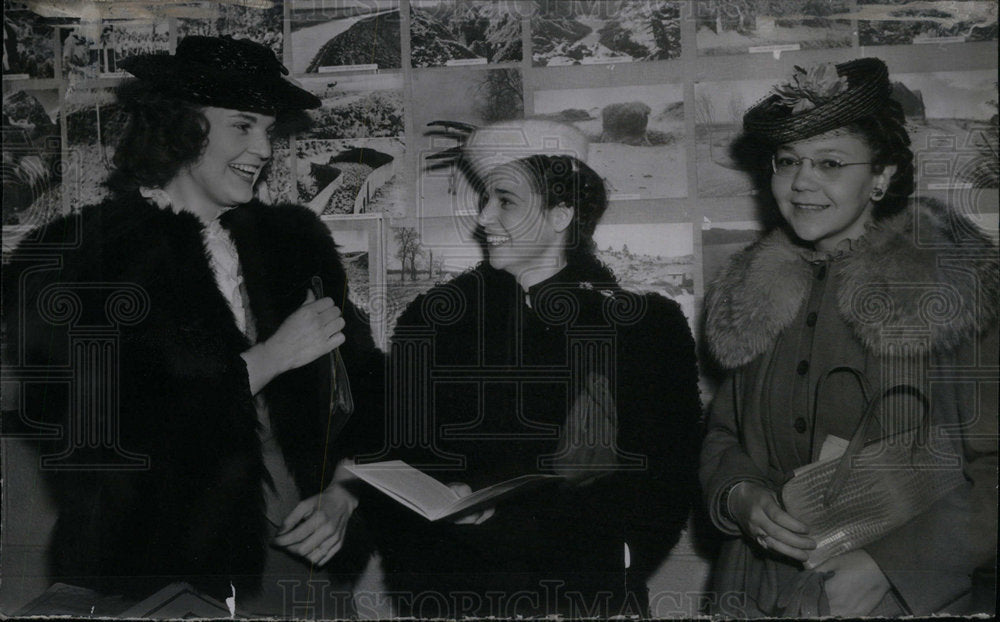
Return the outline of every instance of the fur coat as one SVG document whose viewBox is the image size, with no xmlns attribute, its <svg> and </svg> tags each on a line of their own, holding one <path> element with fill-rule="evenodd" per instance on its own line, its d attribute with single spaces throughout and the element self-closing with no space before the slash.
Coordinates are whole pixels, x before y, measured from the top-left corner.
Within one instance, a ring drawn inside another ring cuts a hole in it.
<svg viewBox="0 0 1000 622">
<path fill-rule="evenodd" d="M 931 397 L 931 424 L 963 430 L 952 437 L 968 483 L 934 505 L 929 511 L 865 548 L 888 578 L 901 611 L 924 614 L 940 610 L 961 611 L 960 600 L 969 593 L 973 569 L 995 562 L 997 518 L 997 372 L 998 259 L 996 246 L 969 221 L 937 204 L 925 202 L 872 226 L 846 253 L 823 259 L 795 244 L 784 230 L 775 230 L 733 257 L 706 297 L 706 339 L 712 355 L 729 374 L 713 401 L 701 458 L 700 478 L 712 520 L 725 534 L 739 535 L 739 527 L 720 512 L 723 492 L 736 481 L 751 480 L 778 490 L 790 474 L 779 472 L 780 458 L 768 453 L 775 444 L 775 423 L 786 415 L 768 411 L 772 387 L 783 386 L 790 392 L 794 377 L 773 377 L 780 343 L 810 343 L 800 324 L 815 280 L 817 266 L 828 267 L 837 288 L 828 306 L 844 328 L 843 341 L 813 355 L 824 362 L 883 372 L 868 377 L 876 388 L 895 373 L 911 373 Z M 724 544 L 716 570 L 716 590 L 747 590 L 749 599 L 772 600 L 763 587 L 755 593 L 739 575 L 754 583 L 767 568 L 764 559 L 739 538 Z M 811 415 L 817 428 L 830 424 L 821 420 L 820 409 Z M 842 429 L 853 429 L 859 412 L 852 415 Z M 811 368 L 800 363 L 798 375 Z M 950 382 L 939 381 L 945 371 Z M 816 314 L 806 319 L 814 326 Z M 751 615 L 742 610 L 729 615 Z M 758 614 L 773 615 L 767 608 Z"/>
<path fill-rule="evenodd" d="M 106 592 L 142 597 L 172 581 L 183 580 L 216 596 L 229 596 L 230 582 L 244 594 L 258 590 L 267 536 L 262 483 L 269 477 L 262 458 L 258 419 L 242 354 L 252 345 L 237 326 L 232 311 L 217 286 L 202 235 L 202 224 L 193 214 L 156 207 L 135 193 L 62 217 L 28 235 L 11 257 L 3 282 L 9 360 L 18 368 L 37 370 L 37 381 L 22 384 L 21 428 L 42 442 L 42 469 L 55 494 L 59 515 L 50 546 L 51 577 Z M 357 410 L 339 438 L 326 440 L 330 370 L 328 356 L 277 377 L 263 389 L 274 433 L 302 499 L 324 489 L 339 458 L 364 447 L 368 414 L 380 408 L 382 364 L 365 316 L 347 300 L 346 274 L 328 229 L 309 210 L 293 205 L 268 206 L 256 201 L 223 213 L 221 221 L 236 245 L 259 341 L 266 340 L 304 300 L 312 276 L 320 275 L 327 293 L 335 293 L 347 323 L 341 352 L 351 376 Z M 88 421 L 108 427 L 88 430 Z"/>
<path fill-rule="evenodd" d="M 397 455 L 427 468 L 439 481 L 468 483 L 474 490 L 527 473 L 555 471 L 574 480 L 601 472 L 597 465 L 618 465 L 619 470 L 590 482 L 565 483 L 522 493 L 497 505 L 495 516 L 476 526 L 427 521 L 390 501 L 380 513 L 383 561 L 390 589 L 409 594 L 442 594 L 442 609 L 411 608 L 413 614 L 448 617 L 563 614 L 606 617 L 620 612 L 643 613 L 646 581 L 677 541 L 696 493 L 695 472 L 700 413 L 694 345 L 688 324 L 677 304 L 659 295 L 624 292 L 607 269 L 593 261 L 574 260 L 559 273 L 524 292 L 513 276 L 484 264 L 416 298 L 399 318 L 392 341 L 391 374 L 396 379 L 392 429 L 400 432 Z M 567 441 L 586 431 L 601 442 L 575 444 Z M 628 542 L 632 565 L 626 573 L 622 549 Z"/>
</svg>

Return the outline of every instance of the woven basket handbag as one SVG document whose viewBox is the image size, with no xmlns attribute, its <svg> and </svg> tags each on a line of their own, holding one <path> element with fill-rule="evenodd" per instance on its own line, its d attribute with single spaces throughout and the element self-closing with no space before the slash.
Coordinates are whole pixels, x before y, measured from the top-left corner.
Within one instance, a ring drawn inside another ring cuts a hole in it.
<svg viewBox="0 0 1000 622">
<path fill-rule="evenodd" d="M 817 384 L 817 398 L 822 383 L 831 373 L 844 371 L 852 373 L 861 385 L 867 407 L 843 455 L 805 466 L 786 482 L 781 491 L 781 502 L 790 514 L 810 527 L 810 535 L 818 544 L 804 564 L 809 570 L 837 555 L 860 548 L 879 539 L 928 509 L 933 503 L 964 482 L 961 459 L 939 429 L 930 424 L 930 405 L 925 395 L 912 385 L 900 384 L 886 390 L 873 400 L 869 383 L 863 373 L 853 367 L 837 367 L 827 371 Z M 868 444 L 864 442 L 870 426 L 877 421 L 880 408 L 887 397 L 901 394 L 913 395 L 922 403 L 924 413 L 919 426 L 901 433 L 882 437 Z"/>
</svg>

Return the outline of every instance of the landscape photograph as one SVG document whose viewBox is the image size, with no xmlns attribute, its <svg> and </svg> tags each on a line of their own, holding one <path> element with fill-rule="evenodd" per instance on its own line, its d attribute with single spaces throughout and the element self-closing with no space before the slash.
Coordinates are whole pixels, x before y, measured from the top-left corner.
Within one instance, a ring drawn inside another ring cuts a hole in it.
<svg viewBox="0 0 1000 622">
<path fill-rule="evenodd" d="M 280 61 L 283 57 L 284 41 L 283 30 L 273 25 L 283 23 L 284 15 L 283 0 L 255 0 L 251 2 L 212 2 L 180 7 L 174 12 L 180 12 L 185 16 L 177 18 L 177 40 L 190 35 L 220 36 L 227 35 L 239 39 L 249 39 L 269 46 Z"/>
<path fill-rule="evenodd" d="M 372 138 L 339 140 L 296 140 L 296 180 L 298 201 L 322 216 L 346 216 L 376 213 L 396 214 L 401 209 L 403 192 L 400 171 L 403 165 L 405 150 L 403 140 L 398 138 Z"/>
<path fill-rule="evenodd" d="M 467 67 L 456 67 L 443 71 L 414 72 L 412 86 L 412 115 L 415 131 L 422 133 L 421 142 L 414 146 L 416 157 L 416 201 L 410 208 L 415 216 L 451 217 L 454 213 L 476 208 L 474 195 L 462 175 L 456 172 L 453 167 L 444 166 L 429 157 L 458 145 L 458 140 L 450 134 L 442 135 L 441 125 L 428 125 L 439 121 L 467 126 L 481 126 L 492 123 L 522 118 L 524 114 L 521 70 L 510 68 L 487 69 Z M 449 97 L 442 97 L 441 93 L 449 93 Z"/>
<path fill-rule="evenodd" d="M 708 55 L 740 54 L 758 51 L 768 51 L 776 45 L 785 49 L 814 49 L 848 47 L 852 46 L 853 36 L 851 21 L 840 14 L 848 13 L 850 6 L 847 0 L 700 0 L 693 3 L 697 30 L 696 43 L 699 54 Z"/>
<path fill-rule="evenodd" d="M 629 291 L 658 293 L 677 302 L 690 322 L 694 321 L 694 284 L 696 267 L 694 253 L 693 227 L 690 222 L 677 223 L 603 224 L 597 226 L 594 237 L 597 248 L 597 257 L 613 271 L 622 288 Z"/>
<path fill-rule="evenodd" d="M 998 3 L 993 0 L 961 0 L 945 2 L 929 0 L 896 0 L 892 2 L 873 0 L 858 0 L 858 7 L 852 16 L 858 20 L 859 42 L 862 46 L 950 42 L 962 42 L 996 40 L 998 36 Z"/>
<path fill-rule="evenodd" d="M 313 122 L 312 127 L 297 136 L 309 139 L 331 139 L 402 136 L 404 129 L 403 104 L 403 81 L 401 72 L 381 74 L 341 75 L 322 77 L 307 77 L 300 80 L 301 86 L 316 95 L 322 102 L 322 107 L 307 111 Z"/>
<path fill-rule="evenodd" d="M 534 116 L 573 125 L 590 139 L 588 162 L 605 180 L 611 200 L 645 199 L 687 196 L 686 157 L 683 145 L 684 123 L 683 88 L 676 84 L 653 84 L 632 86 L 536 91 L 534 95 Z"/>
<path fill-rule="evenodd" d="M 1000 188 L 1000 163 L 998 159 L 998 101 L 996 72 L 989 70 L 901 74 L 894 75 L 894 98 L 901 102 L 907 117 L 907 128 L 911 138 L 917 169 L 918 189 L 935 190 L 951 190 L 991 188 Z"/>
<path fill-rule="evenodd" d="M 411 62 L 413 67 L 433 67 L 454 65 L 517 62 L 522 59 L 521 18 L 513 3 L 484 0 L 410 0 L 410 28 Z"/>
<path fill-rule="evenodd" d="M 56 89 L 41 89 L 13 88 L 2 96 L 3 125 L 2 129 L 3 149 L 2 224 L 6 226 L 40 224 L 59 212 L 62 206 L 62 180 L 59 94 Z"/>
<path fill-rule="evenodd" d="M 65 117 L 67 142 L 67 158 L 64 164 L 63 184 L 68 206 L 73 210 L 89 203 L 99 202 L 107 196 L 108 192 L 104 184 L 111 170 L 114 151 L 114 137 L 120 136 L 124 128 L 124 119 L 111 88 L 77 88 L 67 95 L 62 106 L 62 113 Z"/>
<path fill-rule="evenodd" d="M 392 334 L 396 319 L 417 296 L 425 292 L 436 284 L 446 282 L 479 263 L 484 257 L 480 247 L 473 237 L 475 222 L 473 218 L 426 218 L 410 224 L 402 224 L 389 228 L 387 237 L 386 262 L 386 297 L 385 312 L 388 334 Z"/>
<path fill-rule="evenodd" d="M 38 15 L 27 9 L 24 2 L 3 1 L 4 47 L 2 73 L 5 79 L 17 78 L 34 79 L 53 78 L 55 53 L 53 27 L 38 19 Z"/>
<path fill-rule="evenodd" d="M 604 2 L 536 0 L 531 19 L 532 61 L 534 66 L 547 66 L 658 60 L 665 60 L 679 57 L 681 50 L 680 33 L 681 3 L 668 1 L 626 0 Z"/>
<path fill-rule="evenodd" d="M 734 151 L 734 142 L 742 134 L 742 119 L 746 109 L 770 94 L 773 84 L 772 80 L 747 80 L 743 81 L 698 82 L 694 84 L 695 105 L 695 140 L 697 191 L 699 197 L 723 197 L 753 195 L 756 191 L 753 178 L 748 172 L 748 163 Z"/>
<path fill-rule="evenodd" d="M 291 69 L 294 74 L 314 73 L 361 65 L 373 65 L 378 69 L 401 69 L 400 34 L 400 0 L 290 0 L 290 25 Z"/>
</svg>

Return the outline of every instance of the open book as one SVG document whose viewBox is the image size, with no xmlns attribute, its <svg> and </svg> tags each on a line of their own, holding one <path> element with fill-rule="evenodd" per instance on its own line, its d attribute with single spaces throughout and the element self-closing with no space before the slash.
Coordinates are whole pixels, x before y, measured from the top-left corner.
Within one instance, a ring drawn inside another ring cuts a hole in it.
<svg viewBox="0 0 1000 622">
<path fill-rule="evenodd" d="M 544 482 L 561 479 L 563 476 L 548 474 L 532 474 L 520 476 L 485 488 L 463 497 L 441 482 L 402 461 L 396 460 L 368 464 L 347 466 L 348 470 L 359 478 L 398 502 L 430 520 L 434 521 L 490 506 L 501 499 L 534 487 Z"/>
</svg>

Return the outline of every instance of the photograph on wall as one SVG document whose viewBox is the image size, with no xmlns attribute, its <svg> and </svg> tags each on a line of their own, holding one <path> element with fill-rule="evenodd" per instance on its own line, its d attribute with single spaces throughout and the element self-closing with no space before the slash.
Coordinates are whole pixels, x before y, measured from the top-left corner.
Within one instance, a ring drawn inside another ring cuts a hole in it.
<svg viewBox="0 0 1000 622">
<path fill-rule="evenodd" d="M 39 15 L 28 9 L 26 3 L 3 0 L 3 22 L 4 26 L 2 79 L 42 79 L 54 77 L 55 57 L 55 46 L 54 29 L 43 20 Z"/>
<path fill-rule="evenodd" d="M 330 230 L 345 270 L 349 287 L 349 300 L 368 314 L 371 308 L 370 285 L 379 279 L 371 274 L 370 249 L 370 234 L 369 227 L 345 227 L 341 221 L 333 219 L 324 219 L 325 223 Z M 338 293 L 327 292 L 338 306 L 343 309 L 343 305 Z"/>
<path fill-rule="evenodd" d="M 716 279 L 733 254 L 742 250 L 754 242 L 764 233 L 761 224 L 757 221 L 737 221 L 733 222 L 704 222 L 701 228 L 702 252 L 702 273 L 706 287 Z"/>
<path fill-rule="evenodd" d="M 998 3 L 993 0 L 963 0 L 944 2 L 934 2 L 926 0 L 897 0 L 893 2 L 874 0 L 859 0 L 854 16 L 858 21 L 859 44 L 863 46 L 962 42 L 998 40 Z"/>
<path fill-rule="evenodd" d="M 397 318 L 415 298 L 437 284 L 446 282 L 478 264 L 484 257 L 480 244 L 474 239 L 475 221 L 472 217 L 444 218 L 425 218 L 418 222 L 407 225 L 400 224 L 388 230 L 386 256 L 386 284 L 387 302 L 385 306 L 388 334 L 391 335 Z"/>
<path fill-rule="evenodd" d="M 63 75 L 71 80 L 127 76 L 126 72 L 117 66 L 120 60 L 139 54 L 169 54 L 170 33 L 168 19 L 159 21 L 137 21 L 131 20 L 108 22 L 92 25 L 83 25 L 60 29 L 60 37 L 62 44 L 62 61 Z"/>
<path fill-rule="evenodd" d="M 88 204 L 99 202 L 107 197 L 108 191 L 104 184 L 112 168 L 114 138 L 122 135 L 124 128 L 124 116 L 115 98 L 113 90 L 109 88 L 78 88 L 68 94 L 63 103 L 64 121 L 66 125 L 67 147 L 63 184 L 69 207 L 73 210 Z"/>
<path fill-rule="evenodd" d="M 271 158 L 258 181 L 257 194 L 262 200 L 268 203 L 294 202 L 292 169 L 290 143 L 289 137 L 284 136 L 272 138 L 271 151 Z"/>
<path fill-rule="evenodd" d="M 645 199 L 687 196 L 686 152 L 683 145 L 684 123 L 683 86 L 678 83 L 541 91 L 534 92 L 534 117 L 572 124 L 590 139 L 588 162 L 605 180 L 611 200 Z"/>
<path fill-rule="evenodd" d="M 343 75 L 304 78 L 300 80 L 301 86 L 311 92 L 322 100 L 322 107 L 307 111 L 314 123 L 307 131 L 298 134 L 298 138 L 319 139 L 330 139 L 401 136 L 404 130 L 402 73 L 355 75 L 351 76 Z"/>
<path fill-rule="evenodd" d="M 220 2 L 200 3 L 191 6 L 185 5 L 174 12 L 182 11 L 185 16 L 177 19 L 178 39 L 191 35 L 218 36 L 227 35 L 237 39 L 248 39 L 270 46 L 279 60 L 283 60 L 283 29 L 281 25 L 284 21 L 282 0 L 255 0 L 251 2 Z"/>
<path fill-rule="evenodd" d="M 694 322 L 694 284 L 696 267 L 694 253 L 693 227 L 690 222 L 679 223 L 598 224 L 594 236 L 598 258 L 612 270 L 623 289 L 636 292 L 652 292 L 660 294 L 677 302 L 690 322 Z"/>
<path fill-rule="evenodd" d="M 361 69 L 380 70 L 401 68 L 400 13 L 400 0 L 290 0 L 290 28 L 291 70 L 295 74 Z"/>
<path fill-rule="evenodd" d="M 693 4 L 697 31 L 696 42 L 699 55 L 718 55 L 849 47 L 853 41 L 852 21 L 841 14 L 848 13 L 850 6 L 847 0 L 700 0 Z"/>
<path fill-rule="evenodd" d="M 970 188 L 1000 188 L 1000 163 L 998 159 L 998 108 L 997 73 L 992 70 L 929 73 L 893 74 L 893 97 L 902 104 L 907 120 L 907 128 L 912 142 L 919 190 L 950 190 Z"/>
<path fill-rule="evenodd" d="M 61 212 L 62 205 L 62 181 L 59 92 L 55 89 L 36 90 L 32 89 L 5 88 L 3 99 L 3 125 L 2 130 L 3 150 L 2 225 L 39 225 Z"/>
<path fill-rule="evenodd" d="M 415 198 L 414 215 L 419 217 L 436 216 L 445 217 L 460 212 L 477 209 L 475 199 L 463 176 L 451 168 L 427 168 L 434 162 L 427 157 L 458 145 L 457 141 L 436 131 L 441 129 L 441 125 L 429 126 L 431 122 L 441 121 L 468 126 L 476 126 L 522 118 L 524 114 L 523 101 L 523 87 L 520 70 L 511 68 L 483 70 L 478 68 L 454 68 L 447 71 L 414 72 L 412 87 L 412 114 L 415 131 L 421 134 L 415 150 L 417 188 Z"/>
<path fill-rule="evenodd" d="M 574 65 L 674 59 L 680 56 L 681 48 L 680 35 L 681 3 L 673 1 L 621 0 L 608 2 L 535 0 L 531 20 L 532 60 L 534 66 Z"/>
<path fill-rule="evenodd" d="M 522 60 L 521 17 L 515 3 L 486 0 L 410 0 L 410 39 L 412 67 L 429 67 L 514 62 Z"/>
<path fill-rule="evenodd" d="M 404 142 L 400 137 L 338 140 L 296 140 L 296 187 L 299 203 L 305 205 L 321 216 L 352 216 L 377 213 L 397 214 L 401 211 L 405 193 L 401 173 L 405 152 Z"/>
<path fill-rule="evenodd" d="M 694 86 L 695 116 L 695 143 L 697 186 L 698 195 L 702 197 L 721 197 L 742 196 L 755 194 L 754 180 L 747 170 L 753 163 L 747 162 L 734 151 L 734 142 L 741 136 L 743 115 L 748 108 L 770 94 L 773 80 L 748 80 L 742 81 L 696 82 Z"/>
</svg>

